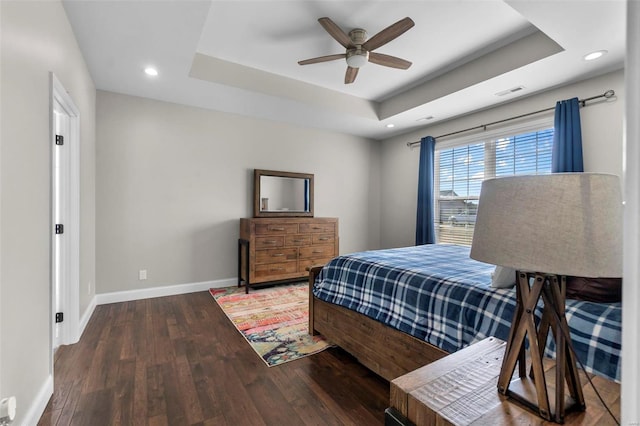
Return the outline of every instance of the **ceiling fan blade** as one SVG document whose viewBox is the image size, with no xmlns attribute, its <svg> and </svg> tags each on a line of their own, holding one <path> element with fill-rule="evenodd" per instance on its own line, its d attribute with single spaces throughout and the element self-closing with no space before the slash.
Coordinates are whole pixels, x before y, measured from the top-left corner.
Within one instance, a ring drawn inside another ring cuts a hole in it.
<svg viewBox="0 0 640 426">
<path fill-rule="evenodd" d="M 323 17 L 318 19 L 318 21 L 327 32 L 337 41 L 344 47 L 347 48 L 351 46 L 352 44 L 350 37 L 336 24 L 328 17 Z"/>
<path fill-rule="evenodd" d="M 395 68 L 402 69 L 408 69 L 413 63 L 397 57 L 373 52 L 369 52 L 369 62 L 379 65 Z"/>
<path fill-rule="evenodd" d="M 354 82 L 356 77 L 358 73 L 359 68 L 347 67 L 346 73 L 345 75 L 345 79 L 344 83 L 346 84 L 350 84 Z"/>
<path fill-rule="evenodd" d="M 393 40 L 411 28 L 415 25 L 414 21 L 410 18 L 406 17 L 381 31 L 365 42 L 362 46 L 365 50 L 371 51 Z"/>
<path fill-rule="evenodd" d="M 298 62 L 299 65 L 305 65 L 318 63 L 330 61 L 334 60 L 343 59 L 346 57 L 346 54 L 333 54 L 335 55 L 330 55 L 303 60 Z"/>
</svg>

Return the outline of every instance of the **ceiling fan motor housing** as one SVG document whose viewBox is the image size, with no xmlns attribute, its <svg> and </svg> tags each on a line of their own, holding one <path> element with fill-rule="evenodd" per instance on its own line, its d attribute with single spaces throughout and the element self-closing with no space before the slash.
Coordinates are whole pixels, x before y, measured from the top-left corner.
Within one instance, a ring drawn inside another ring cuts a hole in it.
<svg viewBox="0 0 640 426">
<path fill-rule="evenodd" d="M 349 33 L 349 37 L 354 45 L 357 46 L 364 44 L 367 38 L 367 34 L 365 30 L 363 29 L 358 28 L 351 30 Z"/>
</svg>

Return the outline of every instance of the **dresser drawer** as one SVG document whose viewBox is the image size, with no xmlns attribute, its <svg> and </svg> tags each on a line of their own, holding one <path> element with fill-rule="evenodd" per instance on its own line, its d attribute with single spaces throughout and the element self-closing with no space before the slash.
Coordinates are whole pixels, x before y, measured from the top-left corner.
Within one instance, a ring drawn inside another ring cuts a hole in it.
<svg viewBox="0 0 640 426">
<path fill-rule="evenodd" d="M 299 254 L 301 260 L 305 259 L 334 257 L 334 245 L 312 245 L 314 246 L 303 247 L 299 248 Z"/>
<path fill-rule="evenodd" d="M 298 256 L 298 250 L 295 248 L 282 248 L 280 249 L 260 250 L 256 250 L 256 264 L 269 263 L 288 261 L 293 260 L 297 260 Z"/>
<path fill-rule="evenodd" d="M 279 247 L 284 247 L 284 236 L 277 236 L 255 237 L 255 243 L 256 249 L 263 249 Z"/>
<path fill-rule="evenodd" d="M 255 277 L 259 279 L 272 276 L 279 276 L 285 274 L 292 274 L 297 272 L 297 262 L 293 261 L 294 262 L 286 262 L 255 265 Z"/>
<path fill-rule="evenodd" d="M 296 223 L 275 224 L 271 223 L 264 224 L 255 224 L 255 233 L 256 235 L 293 234 L 298 233 L 298 224 Z"/>
<path fill-rule="evenodd" d="M 297 234 L 293 235 L 287 235 L 285 238 L 285 246 L 303 246 L 310 245 L 312 241 L 312 238 L 310 234 L 305 235 L 301 234 Z"/>
<path fill-rule="evenodd" d="M 299 233 L 335 233 L 335 223 L 299 223 Z"/>
<path fill-rule="evenodd" d="M 332 243 L 336 240 L 334 234 L 312 234 L 312 244 L 323 244 Z"/>
</svg>

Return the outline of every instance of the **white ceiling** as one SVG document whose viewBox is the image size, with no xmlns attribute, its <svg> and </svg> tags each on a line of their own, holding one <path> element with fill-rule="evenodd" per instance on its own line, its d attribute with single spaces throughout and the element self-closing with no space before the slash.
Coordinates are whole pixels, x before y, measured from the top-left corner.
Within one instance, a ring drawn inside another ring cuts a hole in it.
<svg viewBox="0 0 640 426">
<path fill-rule="evenodd" d="M 192 0 L 132 1 L 64 0 L 65 8 L 97 88 L 120 93 L 381 139 L 463 114 L 623 67 L 625 43 L 625 2 L 621 0 L 525 0 L 321 1 L 245 1 Z M 407 71 L 368 64 L 361 69 L 354 84 L 343 85 L 346 62 L 340 60 L 299 67 L 296 61 L 345 51 L 316 21 L 326 15 L 347 32 L 354 28 L 366 28 L 369 37 L 408 15 L 416 26 L 375 52 L 401 57 L 414 63 Z M 588 52 L 605 49 L 609 53 L 597 61 L 585 62 L 582 57 Z M 154 65 L 160 74 L 152 79 L 143 73 L 145 66 Z M 503 97 L 494 94 L 520 85 L 525 89 Z M 386 123 L 395 123 L 394 129 L 385 128 Z"/>
</svg>

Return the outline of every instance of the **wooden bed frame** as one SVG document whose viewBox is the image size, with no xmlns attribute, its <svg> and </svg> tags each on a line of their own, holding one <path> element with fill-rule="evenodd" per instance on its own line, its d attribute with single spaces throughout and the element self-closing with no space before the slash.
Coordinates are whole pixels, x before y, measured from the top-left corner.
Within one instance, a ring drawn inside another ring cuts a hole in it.
<svg viewBox="0 0 640 426">
<path fill-rule="evenodd" d="M 380 376 L 389 381 L 443 357 L 448 353 L 428 343 L 385 325 L 364 315 L 337 305 L 326 302 L 314 297 L 312 290 L 317 275 L 323 266 L 315 266 L 310 268 L 309 279 L 309 331 L 312 335 L 321 334 L 330 342 L 337 345 L 357 358 L 359 362 Z"/>
</svg>

